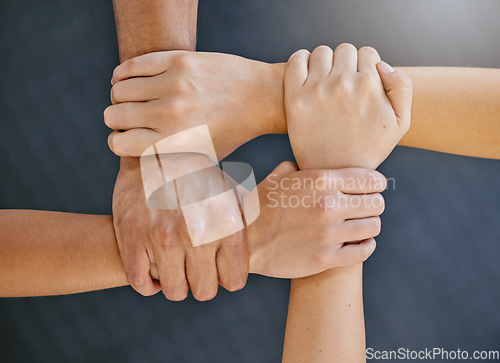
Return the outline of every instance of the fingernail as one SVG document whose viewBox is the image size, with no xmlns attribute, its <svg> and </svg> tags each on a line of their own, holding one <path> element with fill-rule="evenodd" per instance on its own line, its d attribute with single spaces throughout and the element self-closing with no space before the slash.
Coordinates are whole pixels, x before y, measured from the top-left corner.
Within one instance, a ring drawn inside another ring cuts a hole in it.
<svg viewBox="0 0 500 363">
<path fill-rule="evenodd" d="M 394 68 L 387 63 L 383 61 L 382 60 L 379 64 L 379 67 L 383 72 L 390 73 L 395 71 Z"/>
<path fill-rule="evenodd" d="M 111 81 L 111 85 L 114 85 L 114 79 L 112 76 Z"/>
</svg>

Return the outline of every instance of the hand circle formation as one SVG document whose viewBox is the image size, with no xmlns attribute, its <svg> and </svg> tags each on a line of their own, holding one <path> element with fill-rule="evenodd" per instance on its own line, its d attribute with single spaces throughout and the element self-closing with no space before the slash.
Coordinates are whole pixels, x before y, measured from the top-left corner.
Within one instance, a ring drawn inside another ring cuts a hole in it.
<svg viewBox="0 0 500 363">
<path fill-rule="evenodd" d="M 358 50 L 350 44 L 341 44 L 334 50 L 326 46 L 319 46 L 311 53 L 304 49 L 295 52 L 286 64 L 267 64 L 232 55 L 183 51 L 154 52 L 129 59 L 115 69 L 112 77 L 111 104 L 104 112 L 105 124 L 114 130 L 109 137 L 109 147 L 122 161 L 113 201 L 114 225 L 126 273 L 130 284 L 143 295 L 155 294 L 161 289 L 169 300 L 183 300 L 190 289 L 197 300 L 209 300 L 215 296 L 219 285 L 233 292 L 245 286 L 248 273 L 285 278 L 305 277 L 341 266 L 354 265 L 366 260 L 375 250 L 375 238 L 380 232 L 380 215 L 385 208 L 381 193 L 385 188 L 385 178 L 374 170 L 390 153 L 410 127 L 412 88 L 410 79 L 383 62 L 375 49 L 366 46 Z M 245 226 L 231 215 L 235 210 L 230 201 L 219 201 L 212 211 L 200 213 L 200 205 L 190 209 L 197 215 L 197 235 L 204 235 L 209 243 L 192 243 L 193 229 L 187 225 L 187 211 L 161 208 L 148 202 L 147 185 L 159 185 L 166 174 L 158 173 L 156 183 L 151 172 L 142 172 L 137 159 L 153 154 L 153 165 L 159 159 L 163 170 L 182 170 L 189 180 L 171 185 L 171 193 L 156 194 L 157 198 L 180 200 L 198 193 L 213 198 L 207 190 L 214 187 L 219 161 L 246 142 L 266 133 L 288 133 L 297 164 L 283 162 L 253 190 L 246 190 L 239 206 L 251 205 L 258 209 L 256 221 Z M 220 222 L 219 231 L 232 222 L 234 233 L 208 239 L 208 227 L 215 214 Z M 205 171 L 215 166 L 213 176 L 200 176 L 198 159 L 201 154 L 208 160 Z M 201 135 L 187 135 L 187 130 L 194 130 L 205 126 L 211 136 L 207 143 Z M 315 198 L 325 203 L 305 203 Z"/>
</svg>

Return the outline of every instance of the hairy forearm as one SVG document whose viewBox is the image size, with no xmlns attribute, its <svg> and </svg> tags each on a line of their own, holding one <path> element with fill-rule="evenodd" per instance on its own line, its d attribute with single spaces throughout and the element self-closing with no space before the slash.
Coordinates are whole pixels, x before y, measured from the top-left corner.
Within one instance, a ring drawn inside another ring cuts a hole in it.
<svg viewBox="0 0 500 363">
<path fill-rule="evenodd" d="M 320 362 L 365 362 L 365 337 L 362 292 L 362 265 L 336 268 L 315 276 L 292 280 L 283 356 L 283 362 L 303 362 L 307 361 Z"/>
<path fill-rule="evenodd" d="M 120 57 L 121 62 L 136 56 L 156 51 L 171 50 L 194 50 L 196 46 L 197 0 L 113 0 L 114 9 L 118 40 Z"/>
<path fill-rule="evenodd" d="M 20 210 L 2 210 L 0 216 L 0 296 L 4 297 L 8 296 L 13 297 L 69 294 L 127 285 L 127 284 L 115 238 L 111 216 L 99 216 L 52 212 Z"/>
</svg>

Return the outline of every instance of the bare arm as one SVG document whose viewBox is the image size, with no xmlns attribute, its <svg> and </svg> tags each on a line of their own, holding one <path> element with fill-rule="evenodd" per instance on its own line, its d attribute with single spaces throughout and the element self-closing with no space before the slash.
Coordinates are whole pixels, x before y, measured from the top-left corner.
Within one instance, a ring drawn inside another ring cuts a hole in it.
<svg viewBox="0 0 500 363">
<path fill-rule="evenodd" d="M 167 50 L 194 50 L 196 46 L 197 0 L 113 0 L 113 4 L 116 24 L 120 57 L 121 62 L 133 57 L 151 52 Z"/>
<path fill-rule="evenodd" d="M 315 276 L 292 280 L 283 354 L 283 362 L 302 362 L 306 361 L 323 362 L 363 362 L 365 358 L 365 335 L 362 290 L 362 265 L 336 268 Z"/>
<path fill-rule="evenodd" d="M 399 68 L 401 72 L 407 74 L 412 79 L 414 90 L 412 108 L 412 124 L 409 131 L 399 144 L 402 145 L 456 154 L 479 157 L 500 159 L 500 69 L 460 68 L 430 67 L 417 67 L 415 68 Z"/>
<path fill-rule="evenodd" d="M 1 210 L 0 215 L 1 244 L 0 253 L 0 296 L 31 296 L 69 294 L 127 285 L 115 238 L 111 216 L 82 215 L 65 213 L 19 210 Z"/>
</svg>

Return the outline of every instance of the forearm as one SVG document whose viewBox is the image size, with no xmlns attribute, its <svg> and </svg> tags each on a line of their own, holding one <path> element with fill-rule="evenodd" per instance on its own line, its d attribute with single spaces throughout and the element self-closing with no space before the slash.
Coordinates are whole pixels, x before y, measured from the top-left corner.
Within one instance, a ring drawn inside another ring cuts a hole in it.
<svg viewBox="0 0 500 363">
<path fill-rule="evenodd" d="M 195 50 L 196 44 L 197 0 L 113 0 L 113 4 L 115 16 L 120 57 L 121 62 L 136 56 L 156 51 L 171 50 Z"/>
<path fill-rule="evenodd" d="M 20 210 L 2 210 L 0 214 L 0 296 L 4 297 L 8 296 L 13 297 L 69 294 L 127 285 L 127 284 L 115 238 L 111 216 L 82 215 L 66 213 Z"/>
<path fill-rule="evenodd" d="M 283 356 L 283 362 L 303 362 L 307 361 L 320 362 L 365 362 L 365 337 L 362 292 L 362 265 L 357 265 L 333 269 L 315 276 L 292 280 Z"/>
<path fill-rule="evenodd" d="M 412 124 L 409 131 L 399 144 L 402 145 L 450 153 L 487 158 L 500 158 L 500 69 L 459 68 L 431 67 L 399 68 L 413 80 Z"/>
<path fill-rule="evenodd" d="M 170 50 L 196 50 L 196 33 L 198 0 L 113 0 L 113 4 L 119 49 L 120 63 L 133 57 L 152 52 Z M 140 164 L 138 158 L 121 158 L 121 167 L 126 168 Z"/>
</svg>

